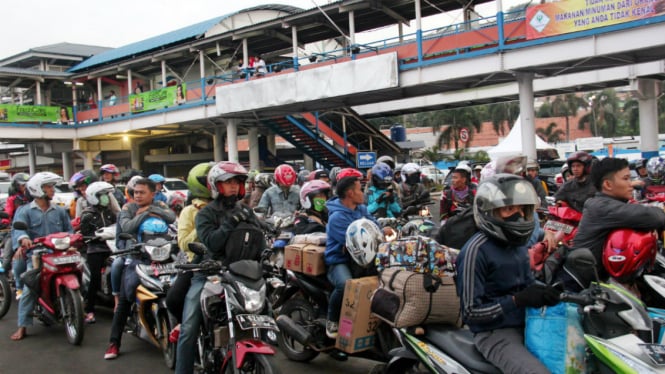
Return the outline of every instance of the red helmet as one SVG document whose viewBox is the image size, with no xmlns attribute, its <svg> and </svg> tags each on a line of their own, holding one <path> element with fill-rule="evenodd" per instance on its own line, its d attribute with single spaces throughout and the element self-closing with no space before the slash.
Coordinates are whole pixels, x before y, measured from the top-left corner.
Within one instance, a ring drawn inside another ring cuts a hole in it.
<svg viewBox="0 0 665 374">
<path fill-rule="evenodd" d="M 589 176 L 593 159 L 593 157 L 589 153 L 582 151 L 577 151 L 570 155 L 567 159 L 567 164 L 570 169 L 572 169 L 572 162 L 581 162 L 584 166 L 584 174 Z"/>
<path fill-rule="evenodd" d="M 110 173 L 115 175 L 119 175 L 120 173 L 118 168 L 113 164 L 105 164 L 100 167 L 100 174 L 106 173 Z"/>
<path fill-rule="evenodd" d="M 297 176 L 296 172 L 291 166 L 286 164 L 283 164 L 278 166 L 275 170 L 274 174 L 276 183 L 281 186 L 292 186 L 296 182 Z"/>
<path fill-rule="evenodd" d="M 610 275 L 623 283 L 630 281 L 641 274 L 644 270 L 650 270 L 655 260 L 657 252 L 657 238 L 654 232 L 649 232 L 637 231 L 630 229 L 617 229 L 610 233 L 606 241 L 602 256 L 603 266 Z"/>
<path fill-rule="evenodd" d="M 215 199 L 224 191 L 220 191 L 221 183 L 219 186 L 217 182 L 223 182 L 233 178 L 236 178 L 240 180 L 240 188 L 237 195 L 238 199 L 242 199 L 245 194 L 245 182 L 248 177 L 248 172 L 243 166 L 237 163 L 228 161 L 221 161 L 212 167 L 209 171 L 207 177 L 207 184 L 210 189 L 212 198 Z"/>
<path fill-rule="evenodd" d="M 363 174 L 359 171 L 353 168 L 345 168 L 338 172 L 336 179 L 338 182 L 342 179 L 347 177 L 351 177 L 362 178 Z"/>
</svg>

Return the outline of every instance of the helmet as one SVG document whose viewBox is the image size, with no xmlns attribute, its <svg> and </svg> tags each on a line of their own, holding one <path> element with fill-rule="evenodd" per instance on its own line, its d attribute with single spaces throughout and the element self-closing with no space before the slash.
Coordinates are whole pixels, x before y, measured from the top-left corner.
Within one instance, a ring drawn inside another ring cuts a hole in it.
<svg viewBox="0 0 665 374">
<path fill-rule="evenodd" d="M 497 174 L 504 173 L 518 175 L 525 171 L 527 160 L 526 156 L 515 154 L 514 155 L 502 156 L 486 164 L 481 171 L 481 182 Z"/>
<path fill-rule="evenodd" d="M 119 175 L 120 173 L 118 168 L 113 164 L 105 164 L 100 167 L 100 171 L 99 174 L 101 175 L 104 173 L 110 173 L 115 175 Z"/>
<path fill-rule="evenodd" d="M 255 180 L 256 176 L 260 174 L 260 171 L 256 169 L 255 169 L 248 171 L 248 182 L 255 183 Z"/>
<path fill-rule="evenodd" d="M 136 184 L 137 181 L 143 178 L 143 177 L 139 175 L 135 175 L 127 182 L 125 190 L 125 196 L 127 200 L 130 200 L 133 196 L 133 194 Z"/>
<path fill-rule="evenodd" d="M 460 161 L 456 167 L 455 167 L 454 171 L 462 171 L 466 173 L 467 178 L 471 175 L 472 171 L 471 167 L 470 166 L 467 161 Z"/>
<path fill-rule="evenodd" d="M 237 163 L 228 161 L 222 161 L 213 166 L 210 170 L 207 177 L 207 181 L 211 191 L 211 196 L 214 200 L 219 196 L 221 191 L 218 190 L 217 183 L 229 180 L 233 178 L 239 178 L 241 182 L 240 188 L 237 197 L 241 200 L 245 194 L 245 189 L 244 182 L 246 181 L 248 172 L 243 166 Z"/>
<path fill-rule="evenodd" d="M 336 180 L 338 181 L 344 178 L 351 177 L 360 178 L 364 177 L 362 173 L 356 169 L 352 168 L 343 168 L 345 169 L 341 169 L 337 175 L 337 179 Z"/>
<path fill-rule="evenodd" d="M 326 182 L 321 180 L 314 180 L 305 183 L 300 190 L 300 200 L 301 206 L 305 209 L 309 209 L 312 207 L 311 200 L 312 195 L 320 193 L 324 193 L 328 196 L 332 187 Z"/>
<path fill-rule="evenodd" d="M 514 244 L 521 245 L 525 244 L 531 235 L 535 227 L 533 222 L 535 209 L 539 203 L 539 199 L 531 183 L 523 178 L 512 174 L 496 174 L 481 183 L 477 190 L 473 206 L 474 219 L 478 228 L 490 237 L 505 244 Z M 513 205 L 524 205 L 524 217 L 517 221 L 506 221 L 494 215 L 494 209 Z"/>
<path fill-rule="evenodd" d="M 569 171 L 569 167 L 567 163 L 566 163 L 562 165 L 561 169 L 561 173 L 563 174 Z"/>
<path fill-rule="evenodd" d="M 38 172 L 31 177 L 26 184 L 28 193 L 34 198 L 45 198 L 45 194 L 42 188 L 43 185 L 50 184 L 56 184 L 62 182 L 62 178 L 58 175 L 54 173 L 50 172 Z"/>
<path fill-rule="evenodd" d="M 295 170 L 291 166 L 286 164 L 282 164 L 277 167 L 274 172 L 275 181 L 278 185 L 285 186 L 292 186 L 296 182 L 297 176 Z"/>
<path fill-rule="evenodd" d="M 647 163 L 647 168 L 648 176 L 652 181 L 657 182 L 661 182 L 665 176 L 665 160 L 661 157 L 656 156 L 649 159 Z"/>
<path fill-rule="evenodd" d="M 213 163 L 209 162 L 204 162 L 196 165 L 190 170 L 187 179 L 187 185 L 192 197 L 206 199 L 211 199 L 210 191 L 207 186 L 207 177 L 208 173 L 213 165 Z"/>
<path fill-rule="evenodd" d="M 17 173 L 12 177 L 11 181 L 11 185 L 14 190 L 14 191 L 18 192 L 19 191 L 19 187 L 26 184 L 30 178 L 29 174 L 25 173 Z"/>
<path fill-rule="evenodd" d="M 537 161 L 533 159 L 528 159 L 527 162 L 526 169 L 539 169 L 539 165 Z"/>
<path fill-rule="evenodd" d="M 401 177 L 402 181 L 408 184 L 414 185 L 420 182 L 421 175 L 420 171 L 420 166 L 414 163 L 406 163 L 402 168 L 401 173 Z"/>
<path fill-rule="evenodd" d="M 385 155 L 383 156 L 382 156 L 377 159 L 377 163 L 384 163 L 388 165 L 391 169 L 391 170 L 395 168 L 395 162 L 392 156 Z"/>
<path fill-rule="evenodd" d="M 175 191 L 170 194 L 167 200 L 167 204 L 171 210 L 177 213 L 180 213 L 184 207 L 187 199 L 187 196 L 183 193 L 179 191 Z"/>
<path fill-rule="evenodd" d="M 255 182 L 258 187 L 265 189 L 269 188 L 272 184 L 274 179 L 274 177 L 272 173 L 259 173 L 255 178 Z"/>
<path fill-rule="evenodd" d="M 334 186 L 336 184 L 338 176 L 338 174 L 342 169 L 341 167 L 335 166 L 336 167 L 332 167 L 329 173 L 329 177 L 332 185 Z"/>
<path fill-rule="evenodd" d="M 310 181 L 315 180 L 322 179 L 320 178 L 325 178 L 329 179 L 329 175 L 327 171 L 323 169 L 318 169 L 316 170 L 315 170 L 309 174 L 309 179 Z"/>
<path fill-rule="evenodd" d="M 366 266 L 371 264 L 375 256 L 379 245 L 383 240 L 382 232 L 376 224 L 367 218 L 361 218 L 351 223 L 346 231 L 346 247 L 352 258 L 359 266 Z"/>
<path fill-rule="evenodd" d="M 381 189 L 386 188 L 392 183 L 392 179 L 393 175 L 390 166 L 382 162 L 379 162 L 374 165 L 371 170 L 372 185 L 376 187 Z"/>
<path fill-rule="evenodd" d="M 584 166 L 584 174 L 587 175 L 590 173 L 592 161 L 593 161 L 593 157 L 586 152 L 582 151 L 577 151 L 572 154 L 567 158 L 567 162 L 568 166 L 572 169 L 572 162 L 581 162 Z"/>
<path fill-rule="evenodd" d="M 89 185 L 86 191 L 86 200 L 91 206 L 95 206 L 99 204 L 99 196 L 104 194 L 113 193 L 114 189 L 114 186 L 106 182 L 97 181 Z"/>
<path fill-rule="evenodd" d="M 657 251 L 657 238 L 654 232 L 646 232 L 636 231 L 629 229 L 618 229 L 610 233 L 607 237 L 602 257 L 603 266 L 610 275 L 621 282 L 627 282 L 642 274 L 645 270 L 649 270 L 654 263 Z"/>
<path fill-rule="evenodd" d="M 642 158 L 635 161 L 634 165 L 634 169 L 636 170 L 647 166 L 647 159 Z"/>
<path fill-rule="evenodd" d="M 165 221 L 161 218 L 150 216 L 140 224 L 138 231 L 137 240 L 140 242 L 146 242 L 149 240 L 160 237 L 163 238 L 168 238 L 168 226 Z"/>
<path fill-rule="evenodd" d="M 97 176 L 92 170 L 86 169 L 78 172 L 73 175 L 70 179 L 69 183 L 73 188 L 77 188 L 84 184 L 89 185 L 94 182 L 98 180 Z"/>
<path fill-rule="evenodd" d="M 304 170 L 300 170 L 297 175 L 297 181 L 298 185 L 302 185 L 304 183 L 308 180 L 310 180 L 310 174 L 312 174 L 309 170 L 303 169 Z M 281 185 L 286 185 L 290 186 L 290 185 L 282 183 Z"/>
<path fill-rule="evenodd" d="M 149 177 L 147 178 L 156 183 L 164 183 L 165 179 L 162 175 L 158 174 L 152 174 L 148 176 Z"/>
</svg>

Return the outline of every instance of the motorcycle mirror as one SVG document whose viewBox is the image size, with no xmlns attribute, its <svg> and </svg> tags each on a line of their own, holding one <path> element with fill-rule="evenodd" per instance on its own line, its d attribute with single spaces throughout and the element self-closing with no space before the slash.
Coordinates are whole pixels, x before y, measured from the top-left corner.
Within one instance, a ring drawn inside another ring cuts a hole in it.
<svg viewBox="0 0 665 374">
<path fill-rule="evenodd" d="M 28 229 L 28 225 L 25 222 L 21 221 L 15 221 L 12 225 L 13 228 L 17 230 L 26 230 Z"/>
<path fill-rule="evenodd" d="M 192 252 L 197 255 L 202 255 L 205 253 L 206 249 L 205 245 L 201 243 L 196 242 L 192 242 L 188 244 L 188 249 Z"/>
</svg>

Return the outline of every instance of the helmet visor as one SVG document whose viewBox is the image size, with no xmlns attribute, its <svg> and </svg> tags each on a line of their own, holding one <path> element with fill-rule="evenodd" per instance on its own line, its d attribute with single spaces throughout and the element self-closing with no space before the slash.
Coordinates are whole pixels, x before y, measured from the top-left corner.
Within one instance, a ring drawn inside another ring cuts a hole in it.
<svg viewBox="0 0 665 374">
<path fill-rule="evenodd" d="M 482 199 L 476 199 L 480 210 L 487 212 L 499 208 L 514 205 L 539 205 L 539 199 L 531 183 L 523 179 L 515 177 L 511 175 L 496 175 L 497 183 L 482 183 L 478 188 L 476 196 L 482 196 Z"/>
</svg>

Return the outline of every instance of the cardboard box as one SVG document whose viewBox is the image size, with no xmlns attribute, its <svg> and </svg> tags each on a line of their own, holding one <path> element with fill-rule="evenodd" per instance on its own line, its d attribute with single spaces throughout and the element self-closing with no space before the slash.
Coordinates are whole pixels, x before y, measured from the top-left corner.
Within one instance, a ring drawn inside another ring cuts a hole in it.
<svg viewBox="0 0 665 374">
<path fill-rule="evenodd" d="M 298 272 L 302 272 L 303 269 L 302 264 L 302 253 L 303 249 L 308 245 L 306 244 L 294 244 L 285 246 L 284 262 L 286 270 L 287 269 Z"/>
<path fill-rule="evenodd" d="M 326 270 L 324 258 L 325 246 L 307 245 L 302 252 L 302 269 L 303 273 L 315 276 L 323 274 L 327 271 Z"/>
<path fill-rule="evenodd" d="M 338 335 L 336 343 L 336 348 L 348 353 L 353 353 L 369 349 L 374 346 L 376 329 L 381 320 L 371 315 L 371 299 L 372 295 L 378 286 L 378 277 L 372 276 L 362 278 L 347 280 L 344 293 L 339 325 Z"/>
</svg>

